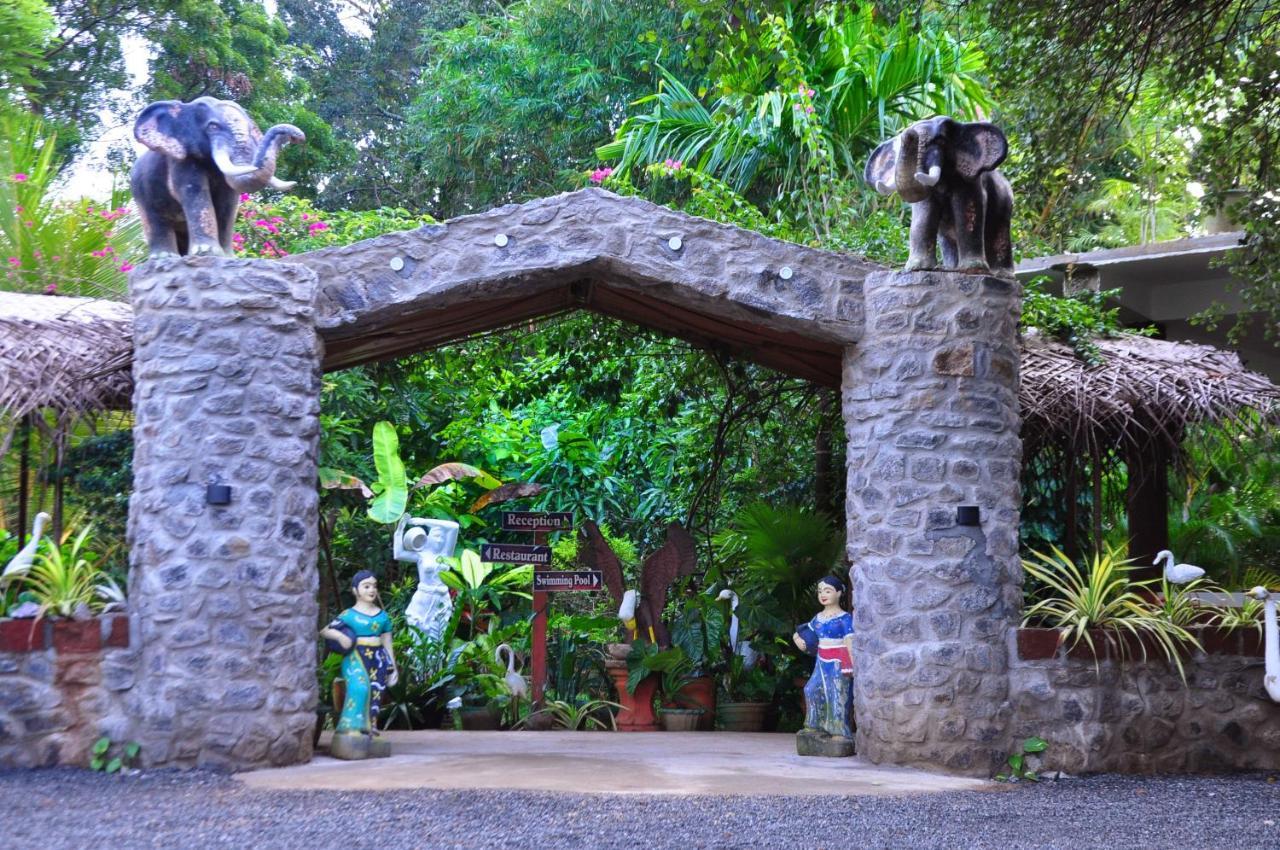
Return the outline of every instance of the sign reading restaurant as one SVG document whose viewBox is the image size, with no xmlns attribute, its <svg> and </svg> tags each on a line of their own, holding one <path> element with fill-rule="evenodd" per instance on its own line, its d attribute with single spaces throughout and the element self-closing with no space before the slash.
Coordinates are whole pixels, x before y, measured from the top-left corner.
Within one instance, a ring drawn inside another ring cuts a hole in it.
<svg viewBox="0 0 1280 850">
<path fill-rule="evenodd" d="M 530 564 L 542 566 L 551 565 L 551 550 L 549 546 L 538 545 L 489 543 L 481 545 L 481 561 L 492 563 Z"/>
</svg>

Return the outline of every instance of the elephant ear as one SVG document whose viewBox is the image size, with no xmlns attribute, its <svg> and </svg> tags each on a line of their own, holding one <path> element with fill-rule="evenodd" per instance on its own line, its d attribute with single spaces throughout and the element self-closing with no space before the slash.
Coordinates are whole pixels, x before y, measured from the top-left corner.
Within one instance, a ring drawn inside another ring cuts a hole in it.
<svg viewBox="0 0 1280 850">
<path fill-rule="evenodd" d="M 180 101 L 160 101 L 151 104 L 144 109 L 135 122 L 134 135 L 137 140 L 152 150 L 174 160 L 186 159 L 187 153 L 186 146 L 174 134 L 183 105 Z"/>
<path fill-rule="evenodd" d="M 958 125 L 952 137 L 956 174 L 964 179 L 973 180 L 983 173 L 995 169 L 1004 161 L 1008 153 L 1008 144 L 1006 136 L 998 127 L 988 122 L 972 122 Z"/>
<path fill-rule="evenodd" d="M 888 195 L 893 193 L 893 178 L 896 165 L 896 139 L 891 138 L 878 146 L 873 152 L 867 162 L 864 172 L 864 180 L 882 194 Z"/>
</svg>

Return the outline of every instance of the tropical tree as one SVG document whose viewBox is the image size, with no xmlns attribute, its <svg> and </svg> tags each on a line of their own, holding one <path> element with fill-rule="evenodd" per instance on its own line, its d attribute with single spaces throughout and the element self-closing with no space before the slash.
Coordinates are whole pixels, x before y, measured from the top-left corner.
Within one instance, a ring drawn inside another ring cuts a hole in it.
<svg viewBox="0 0 1280 850">
<path fill-rule="evenodd" d="M 904 14 L 892 23 L 881 22 L 872 3 L 850 8 L 830 4 L 802 15 L 790 12 L 765 16 L 753 42 L 742 29 L 727 38 L 725 63 L 713 86 L 715 94 L 709 105 L 675 74 L 663 68 L 659 90 L 638 102 L 653 105 L 649 112 L 630 116 L 619 128 L 614 141 L 596 149 L 601 159 L 617 162 L 616 171 L 628 176 L 634 169 L 654 163 L 695 169 L 720 179 L 736 191 L 775 204 L 805 220 L 819 233 L 834 214 L 838 181 L 860 177 L 866 154 L 873 145 L 912 120 L 943 112 L 969 119 L 992 106 L 979 80 L 985 69 L 985 56 L 975 44 L 958 41 L 930 18 L 919 26 Z"/>
</svg>

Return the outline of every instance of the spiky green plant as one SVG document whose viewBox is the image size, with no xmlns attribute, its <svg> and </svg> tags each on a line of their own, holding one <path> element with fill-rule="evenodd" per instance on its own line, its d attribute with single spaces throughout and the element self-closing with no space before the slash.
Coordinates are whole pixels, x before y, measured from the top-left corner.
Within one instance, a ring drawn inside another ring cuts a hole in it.
<svg viewBox="0 0 1280 850">
<path fill-rule="evenodd" d="M 1138 646 L 1145 661 L 1148 643 L 1154 644 L 1185 680 L 1181 653 L 1188 649 L 1199 649 L 1199 644 L 1186 628 L 1165 617 L 1150 601 L 1157 580 L 1133 581 L 1130 576 L 1132 562 L 1122 557 L 1122 551 L 1110 547 L 1094 554 L 1085 571 L 1054 546 L 1051 555 L 1033 551 L 1034 559 L 1023 559 L 1024 571 L 1044 585 L 1044 596 L 1025 611 L 1023 626 L 1033 622 L 1061 630 L 1060 640 L 1073 647 L 1084 641 L 1096 659 L 1099 654 L 1094 635 L 1098 632 L 1122 660 L 1129 654 L 1131 642 Z"/>
<path fill-rule="evenodd" d="M 522 718 L 513 728 L 521 728 L 528 725 L 530 718 L 537 716 L 549 716 L 554 727 L 571 731 L 586 730 L 616 730 L 616 712 L 622 708 L 620 704 L 603 699 L 571 700 L 548 700 L 543 708 Z M 602 709 L 608 709 L 608 726 L 598 717 Z"/>
<path fill-rule="evenodd" d="M 70 618 L 80 610 L 99 611 L 112 602 L 122 601 L 123 595 L 117 585 L 104 574 L 96 563 L 97 557 L 88 547 L 92 534 L 92 525 L 86 525 L 75 537 L 66 550 L 49 542 L 36 555 L 31 570 L 21 579 L 24 589 L 32 592 L 39 607 L 38 618 L 50 614 Z"/>
</svg>

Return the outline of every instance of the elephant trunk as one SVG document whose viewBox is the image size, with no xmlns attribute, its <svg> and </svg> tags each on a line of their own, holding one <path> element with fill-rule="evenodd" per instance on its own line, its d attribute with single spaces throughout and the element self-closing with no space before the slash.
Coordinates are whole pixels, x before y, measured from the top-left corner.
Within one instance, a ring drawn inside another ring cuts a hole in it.
<svg viewBox="0 0 1280 850">
<path fill-rule="evenodd" d="M 286 144 L 303 142 L 306 138 L 302 131 L 293 125 L 279 124 L 267 130 L 257 148 L 251 165 L 242 166 L 233 164 L 233 170 L 229 170 L 218 163 L 229 185 L 238 192 L 246 193 L 257 191 L 268 186 L 282 190 L 292 187 L 293 183 L 286 183 L 275 178 L 275 171 L 280 150 Z"/>
<path fill-rule="evenodd" d="M 895 186 L 901 198 L 908 203 L 914 203 L 924 200 L 928 195 L 928 189 L 917 180 L 918 165 L 921 151 L 927 141 L 914 126 L 902 131 L 894 177 Z"/>
</svg>

